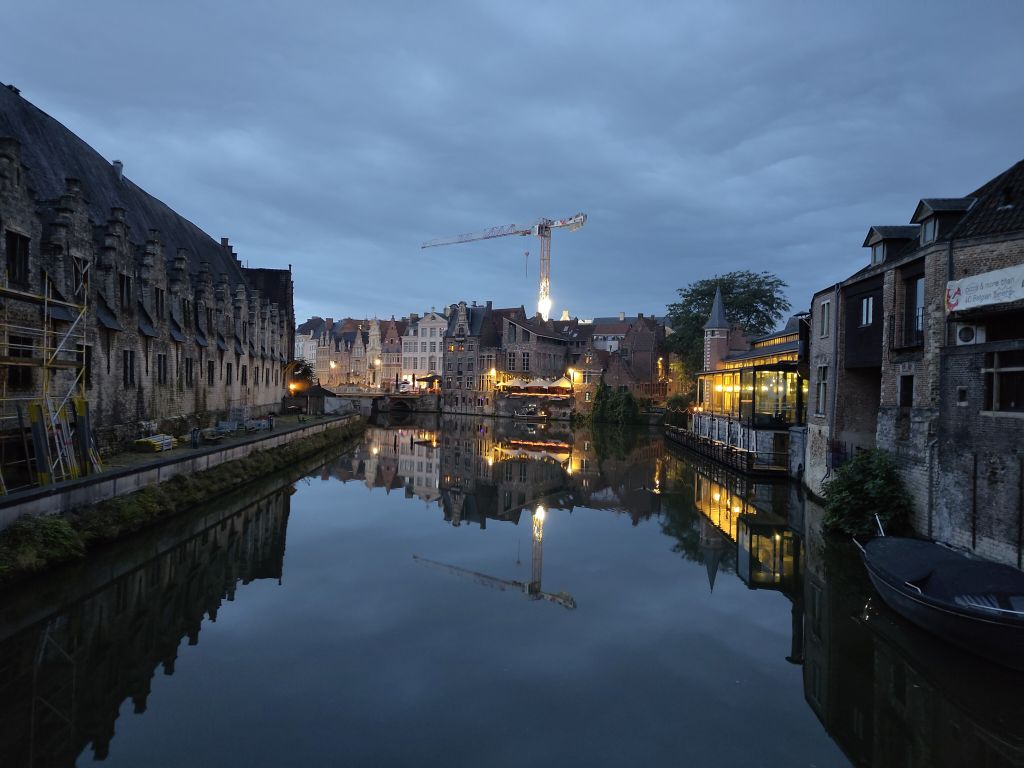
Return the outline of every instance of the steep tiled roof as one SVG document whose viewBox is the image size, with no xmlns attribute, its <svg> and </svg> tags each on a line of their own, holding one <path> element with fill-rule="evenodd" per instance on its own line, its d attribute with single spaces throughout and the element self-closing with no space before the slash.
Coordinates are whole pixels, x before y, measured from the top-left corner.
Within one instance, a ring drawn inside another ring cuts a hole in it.
<svg viewBox="0 0 1024 768">
<path fill-rule="evenodd" d="M 704 329 L 728 329 L 730 324 L 725 314 L 723 301 L 720 287 L 716 287 L 716 291 L 708 321 L 703 326 Z"/>
<path fill-rule="evenodd" d="M 977 202 L 949 235 L 954 239 L 1002 234 L 1024 230 L 1024 159 L 972 193 L 971 197 L 977 198 Z"/>
<path fill-rule="evenodd" d="M 904 225 L 872 226 L 869 230 L 863 244 L 864 248 L 875 242 L 892 239 L 915 239 L 919 237 L 920 227 L 915 224 L 913 225 Z"/>
<path fill-rule="evenodd" d="M 142 189 L 126 177 L 119 179 L 112 165 L 84 141 L 56 120 L 7 87 L 0 85 L 0 136 L 13 137 L 20 142 L 21 161 L 28 169 L 29 185 L 41 200 L 56 200 L 66 191 L 65 178 L 74 178 L 80 181 L 93 224 L 102 227 L 111 218 L 111 208 L 123 208 L 129 228 L 129 240 L 138 245 L 145 244 L 150 229 L 159 230 L 165 260 L 172 261 L 179 247 L 190 251 L 190 272 L 198 274 L 201 262 L 208 262 L 212 275 L 226 274 L 232 286 L 244 282 L 241 266 L 227 249 L 194 224 Z"/>
<path fill-rule="evenodd" d="M 976 200 L 971 197 L 963 198 L 928 198 L 920 200 L 911 219 L 911 223 L 919 223 L 935 213 L 948 213 L 963 212 L 969 210 Z"/>
</svg>

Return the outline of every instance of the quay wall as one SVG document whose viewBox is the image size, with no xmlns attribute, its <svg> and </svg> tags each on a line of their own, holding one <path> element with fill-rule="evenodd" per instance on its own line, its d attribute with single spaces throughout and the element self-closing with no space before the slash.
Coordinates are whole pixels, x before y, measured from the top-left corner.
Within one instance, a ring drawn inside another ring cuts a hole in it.
<svg viewBox="0 0 1024 768">
<path fill-rule="evenodd" d="M 269 450 L 328 431 L 342 429 L 359 420 L 357 416 L 352 415 L 259 435 L 235 444 L 197 449 L 185 455 L 172 457 L 138 466 L 120 468 L 53 486 L 32 489 L 0 498 L 0 532 L 21 516 L 64 514 L 76 509 L 140 490 L 148 486 L 161 483 L 181 474 L 196 474 L 228 462 L 244 458 L 254 452 Z"/>
</svg>

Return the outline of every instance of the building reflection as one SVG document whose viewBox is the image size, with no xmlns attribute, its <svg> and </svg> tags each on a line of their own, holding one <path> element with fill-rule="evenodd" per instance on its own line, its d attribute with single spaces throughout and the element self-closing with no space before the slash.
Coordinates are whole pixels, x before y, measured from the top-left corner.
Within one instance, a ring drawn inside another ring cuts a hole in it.
<svg viewBox="0 0 1024 768">
<path fill-rule="evenodd" d="M 369 488 L 387 493 L 404 488 L 405 495 L 439 507 L 443 520 L 454 527 L 471 526 L 486 528 L 489 522 L 519 523 L 525 513 L 530 518 L 538 504 L 548 509 L 598 508 L 629 516 L 634 524 L 660 513 L 661 484 L 664 480 L 662 439 L 657 435 L 642 432 L 624 443 L 616 430 L 614 435 L 552 423 L 525 423 L 513 420 L 454 415 L 420 417 L 416 414 L 397 425 L 369 425 L 362 446 L 322 468 L 321 479 L 363 483 Z"/>
<path fill-rule="evenodd" d="M 259 579 L 281 580 L 291 486 L 260 498 L 235 495 L 219 502 L 219 509 L 170 524 L 108 553 L 102 563 L 87 560 L 72 575 L 55 573 L 50 601 L 67 606 L 42 617 L 39 604 L 11 599 L 5 604 L 0 629 L 0 765 L 10 768 L 25 766 L 73 766 L 79 754 L 91 744 L 94 759 L 104 759 L 110 750 L 122 702 L 131 700 L 134 713 L 145 713 L 153 675 L 161 668 L 164 675 L 173 675 L 181 641 L 197 645 L 204 620 L 215 621 L 224 601 L 234 601 L 238 586 Z"/>
<path fill-rule="evenodd" d="M 805 699 L 822 723 L 855 766 L 1024 766 L 1024 702 L 1019 695 L 1024 676 L 965 653 L 916 628 L 882 605 L 865 578 L 863 566 L 851 548 L 824 540 L 820 531 L 820 510 L 808 509 L 808 535 L 819 555 L 808 559 L 806 574 L 806 659 L 803 671 Z"/>
</svg>

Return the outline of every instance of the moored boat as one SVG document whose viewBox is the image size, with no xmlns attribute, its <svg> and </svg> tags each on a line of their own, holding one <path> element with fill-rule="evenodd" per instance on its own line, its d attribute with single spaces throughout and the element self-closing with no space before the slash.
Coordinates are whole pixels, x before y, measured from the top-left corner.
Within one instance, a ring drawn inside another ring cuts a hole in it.
<svg viewBox="0 0 1024 768">
<path fill-rule="evenodd" d="M 1009 566 L 973 558 L 936 543 L 906 538 L 883 536 L 869 541 L 863 548 L 863 559 L 872 583 L 884 601 L 894 610 L 912 622 L 937 636 L 997 663 L 1024 671 L 1024 572 Z"/>
<path fill-rule="evenodd" d="M 534 404 L 531 404 L 515 409 L 512 416 L 516 419 L 528 421 L 546 421 L 549 415 L 546 411 Z"/>
</svg>

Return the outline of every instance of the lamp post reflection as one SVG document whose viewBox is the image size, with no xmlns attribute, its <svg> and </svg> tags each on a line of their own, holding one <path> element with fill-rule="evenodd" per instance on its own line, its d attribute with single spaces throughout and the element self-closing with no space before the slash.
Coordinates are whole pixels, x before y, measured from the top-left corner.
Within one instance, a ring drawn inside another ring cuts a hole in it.
<svg viewBox="0 0 1024 768">
<path fill-rule="evenodd" d="M 500 578 L 454 565 L 443 563 L 413 554 L 414 561 L 441 569 L 462 577 L 467 577 L 479 584 L 503 591 L 510 588 L 520 590 L 532 600 L 546 600 L 557 604 L 567 609 L 576 609 L 576 600 L 566 592 L 550 593 L 542 591 L 543 533 L 547 512 L 543 505 L 538 505 L 532 516 L 531 578 L 529 582 Z"/>
</svg>

